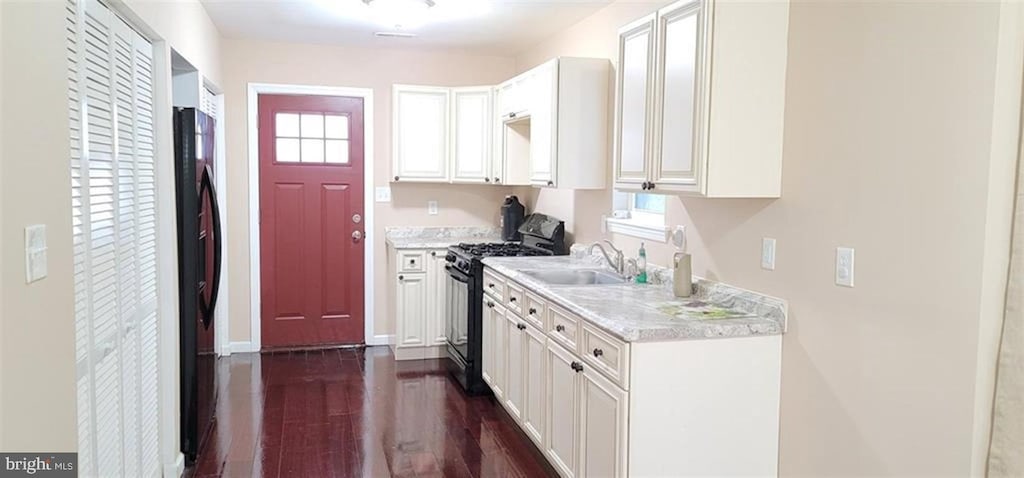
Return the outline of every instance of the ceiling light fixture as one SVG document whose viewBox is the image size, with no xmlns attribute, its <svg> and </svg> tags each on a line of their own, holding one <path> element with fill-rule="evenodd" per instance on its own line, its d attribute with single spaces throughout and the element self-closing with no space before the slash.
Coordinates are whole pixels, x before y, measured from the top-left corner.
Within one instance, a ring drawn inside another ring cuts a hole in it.
<svg viewBox="0 0 1024 478">
<path fill-rule="evenodd" d="M 417 35 L 414 33 L 405 32 L 385 31 L 379 31 L 374 33 L 375 36 L 380 37 L 405 38 L 415 38 Z"/>
</svg>

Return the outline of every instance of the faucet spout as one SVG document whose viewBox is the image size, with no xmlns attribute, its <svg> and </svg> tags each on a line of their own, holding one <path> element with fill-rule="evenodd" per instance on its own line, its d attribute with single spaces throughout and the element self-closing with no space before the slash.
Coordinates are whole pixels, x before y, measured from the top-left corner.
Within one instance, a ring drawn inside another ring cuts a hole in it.
<svg viewBox="0 0 1024 478">
<path fill-rule="evenodd" d="M 623 275 L 625 267 L 625 261 L 623 252 L 617 248 L 610 241 L 606 240 L 604 241 L 613 252 L 614 254 L 614 260 L 612 257 L 600 242 L 596 242 L 590 245 L 587 253 L 592 255 L 595 248 L 601 251 L 604 258 L 610 267 L 619 275 Z"/>
</svg>

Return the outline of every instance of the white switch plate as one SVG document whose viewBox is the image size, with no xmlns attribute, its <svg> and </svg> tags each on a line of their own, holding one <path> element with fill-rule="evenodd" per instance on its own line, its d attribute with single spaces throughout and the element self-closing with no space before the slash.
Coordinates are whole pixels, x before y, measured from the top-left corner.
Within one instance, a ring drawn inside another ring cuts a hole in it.
<svg viewBox="0 0 1024 478">
<path fill-rule="evenodd" d="M 853 248 L 841 247 L 836 247 L 835 281 L 836 285 L 848 287 L 854 287 L 854 266 L 855 252 Z"/>
<path fill-rule="evenodd" d="M 375 187 L 375 202 L 381 202 L 385 203 L 391 201 L 391 191 L 390 187 Z"/>
<path fill-rule="evenodd" d="M 772 271 L 775 270 L 776 248 L 776 239 L 765 237 L 762 239 L 761 262 L 761 267 L 766 270 Z"/>
<path fill-rule="evenodd" d="M 46 229 L 46 225 L 33 225 L 25 228 L 25 244 L 26 282 L 31 283 L 47 277 L 47 250 Z"/>
<path fill-rule="evenodd" d="M 428 201 L 428 214 L 431 215 L 437 215 L 438 213 L 438 202 L 435 200 L 430 200 L 432 201 Z"/>
</svg>

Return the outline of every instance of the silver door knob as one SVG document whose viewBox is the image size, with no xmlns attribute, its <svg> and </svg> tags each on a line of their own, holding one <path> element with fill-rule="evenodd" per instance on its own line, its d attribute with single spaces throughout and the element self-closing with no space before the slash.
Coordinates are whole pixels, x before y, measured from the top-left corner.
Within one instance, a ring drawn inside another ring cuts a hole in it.
<svg viewBox="0 0 1024 478">
<path fill-rule="evenodd" d="M 363 235 L 361 231 L 357 230 L 352 232 L 352 237 L 354 242 L 358 242 L 362 239 Z"/>
<path fill-rule="evenodd" d="M 356 213 L 357 214 L 353 214 L 352 219 L 353 223 L 355 223 L 357 224 L 361 222 L 362 218 L 360 214 Z"/>
</svg>

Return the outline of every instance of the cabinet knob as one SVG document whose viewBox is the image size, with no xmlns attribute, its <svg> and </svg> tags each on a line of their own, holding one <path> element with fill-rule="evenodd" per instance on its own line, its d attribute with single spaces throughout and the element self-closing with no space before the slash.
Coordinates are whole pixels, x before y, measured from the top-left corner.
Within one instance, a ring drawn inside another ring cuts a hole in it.
<svg viewBox="0 0 1024 478">
<path fill-rule="evenodd" d="M 484 178 L 484 181 L 488 183 L 491 181 L 490 178 Z"/>
<path fill-rule="evenodd" d="M 495 183 L 499 183 L 500 182 L 500 178 L 498 177 L 494 177 L 494 181 Z"/>
<path fill-rule="evenodd" d="M 646 181 L 644 181 L 641 186 L 642 190 L 647 190 L 648 188 L 648 182 Z"/>
<path fill-rule="evenodd" d="M 649 184 L 648 189 L 651 190 L 655 189 L 655 183 L 653 182 L 649 182 Z"/>
<path fill-rule="evenodd" d="M 410 264 L 415 264 L 416 262 L 416 260 L 414 259 L 410 259 Z"/>
<path fill-rule="evenodd" d="M 489 301 L 488 300 L 487 305 L 489 308 L 493 308 L 495 304 L 494 303 L 493 301 Z"/>
<path fill-rule="evenodd" d="M 521 323 L 516 325 L 519 330 L 524 330 L 526 329 L 526 325 Z"/>
<path fill-rule="evenodd" d="M 399 275 L 398 278 L 400 281 L 404 280 L 404 275 Z"/>
<path fill-rule="evenodd" d="M 534 308 L 530 308 L 528 312 L 531 315 L 536 315 L 537 310 Z"/>
<path fill-rule="evenodd" d="M 603 355 L 603 350 L 599 348 L 596 348 L 593 350 L 593 354 L 595 357 L 599 357 Z"/>
<path fill-rule="evenodd" d="M 397 181 L 399 181 L 399 176 L 394 176 L 394 180 Z"/>
<path fill-rule="evenodd" d="M 516 303 L 517 299 L 516 297 L 511 297 L 510 296 L 509 301 L 514 303 L 515 301 Z"/>
<path fill-rule="evenodd" d="M 495 284 L 493 283 L 489 283 L 488 286 L 489 288 L 493 289 L 495 286 Z"/>
<path fill-rule="evenodd" d="M 508 114 L 509 119 L 510 118 L 514 118 L 516 117 L 516 113 L 514 112 L 512 112 Z"/>
<path fill-rule="evenodd" d="M 563 332 L 565 329 L 564 325 L 558 324 L 560 325 L 556 325 L 555 330 L 558 332 Z"/>
<path fill-rule="evenodd" d="M 549 180 L 548 182 L 547 180 L 547 184 L 548 186 L 552 186 L 554 185 L 553 181 Z"/>
<path fill-rule="evenodd" d="M 436 257 L 436 251 L 431 251 L 431 253 L 430 253 L 432 257 Z"/>
</svg>

